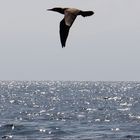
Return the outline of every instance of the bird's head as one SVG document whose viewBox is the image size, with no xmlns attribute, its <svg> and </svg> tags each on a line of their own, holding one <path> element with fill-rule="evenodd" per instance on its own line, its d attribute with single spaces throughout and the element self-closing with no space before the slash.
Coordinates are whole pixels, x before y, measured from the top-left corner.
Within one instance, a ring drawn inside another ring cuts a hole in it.
<svg viewBox="0 0 140 140">
<path fill-rule="evenodd" d="M 49 11 L 58 11 L 59 7 L 54 7 L 56 8 L 46 9 Z"/>
<path fill-rule="evenodd" d="M 46 9 L 49 11 L 60 12 L 58 13 L 64 14 L 64 8 L 56 7 L 54 8 L 50 9 Z"/>
</svg>

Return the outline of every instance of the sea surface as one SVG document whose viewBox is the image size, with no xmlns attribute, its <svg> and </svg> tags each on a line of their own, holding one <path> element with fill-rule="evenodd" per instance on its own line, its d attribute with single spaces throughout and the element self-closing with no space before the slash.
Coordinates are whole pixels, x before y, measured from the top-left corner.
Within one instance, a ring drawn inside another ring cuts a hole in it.
<svg viewBox="0 0 140 140">
<path fill-rule="evenodd" d="M 0 139 L 21 140 L 126 140 L 140 140 L 140 82 L 90 82 L 82 81 L 84 82 L 76 81 L 0 81 Z"/>
</svg>

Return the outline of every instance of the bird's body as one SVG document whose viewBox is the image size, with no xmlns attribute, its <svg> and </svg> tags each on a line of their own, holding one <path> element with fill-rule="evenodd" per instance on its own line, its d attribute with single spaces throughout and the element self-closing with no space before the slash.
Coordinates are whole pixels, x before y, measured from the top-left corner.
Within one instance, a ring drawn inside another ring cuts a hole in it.
<svg viewBox="0 0 140 140">
<path fill-rule="evenodd" d="M 47 9 L 49 10 L 61 13 L 62 14 L 64 14 L 64 17 L 60 23 L 60 38 L 62 46 L 62 48 L 66 46 L 65 45 L 69 32 L 69 30 L 77 16 L 80 15 L 84 17 L 93 15 L 95 13 L 92 11 L 84 11 L 74 8 L 61 8 L 57 7 L 52 9 Z"/>
<path fill-rule="evenodd" d="M 73 8 L 69 9 L 66 9 L 64 12 L 65 17 L 64 15 L 65 23 L 67 26 L 71 26 L 75 19 L 76 19 L 77 15 L 78 14 L 80 10 Z"/>
</svg>

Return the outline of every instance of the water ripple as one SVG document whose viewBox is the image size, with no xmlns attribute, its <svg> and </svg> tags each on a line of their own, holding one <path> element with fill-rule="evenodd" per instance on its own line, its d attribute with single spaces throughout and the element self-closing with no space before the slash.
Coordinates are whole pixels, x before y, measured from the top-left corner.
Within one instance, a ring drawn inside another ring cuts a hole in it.
<svg viewBox="0 0 140 140">
<path fill-rule="evenodd" d="M 91 82 L 85 81 L 81 82 L 75 81 L 74 82 L 68 81 L 65 82 L 61 81 L 0 81 L 0 139 L 7 139 L 34 140 L 38 139 L 43 140 L 43 139 L 52 140 L 56 139 L 57 140 L 76 140 L 74 139 L 80 140 L 105 139 L 109 140 L 116 139 L 140 139 L 140 133 L 139 135 L 140 125 L 139 127 L 140 119 L 140 82 Z"/>
</svg>

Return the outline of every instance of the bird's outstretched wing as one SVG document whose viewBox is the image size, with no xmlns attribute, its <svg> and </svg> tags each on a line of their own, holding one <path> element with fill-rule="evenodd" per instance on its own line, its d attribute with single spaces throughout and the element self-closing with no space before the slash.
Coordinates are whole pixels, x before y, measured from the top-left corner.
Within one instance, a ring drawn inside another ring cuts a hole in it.
<svg viewBox="0 0 140 140">
<path fill-rule="evenodd" d="M 70 26 L 66 25 L 65 23 L 65 19 L 63 19 L 60 23 L 60 38 L 62 46 L 62 48 L 66 46 L 65 45 L 69 32 Z"/>
<path fill-rule="evenodd" d="M 95 13 L 92 11 L 81 11 L 80 10 L 79 15 L 82 15 L 84 17 L 93 15 Z"/>
</svg>

